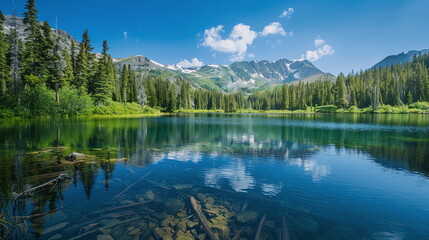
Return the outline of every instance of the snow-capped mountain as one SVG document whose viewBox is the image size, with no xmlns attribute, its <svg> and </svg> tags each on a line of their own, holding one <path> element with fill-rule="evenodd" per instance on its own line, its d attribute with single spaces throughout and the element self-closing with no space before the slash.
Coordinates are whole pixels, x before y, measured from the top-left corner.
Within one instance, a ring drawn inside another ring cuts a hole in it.
<svg viewBox="0 0 429 240">
<path fill-rule="evenodd" d="M 195 84 L 203 88 L 214 89 L 225 91 L 233 91 L 241 89 L 257 89 L 267 87 L 278 84 L 287 83 L 307 78 L 311 76 L 318 76 L 319 78 L 325 76 L 330 76 L 329 74 L 325 74 L 310 62 L 306 60 L 294 60 L 282 59 L 275 61 L 245 61 L 232 63 L 231 65 L 206 65 L 201 67 L 185 68 L 178 65 L 165 65 L 158 63 L 143 56 L 135 56 L 130 58 L 120 59 L 116 59 L 115 62 L 120 68 L 124 64 L 130 65 L 132 69 L 142 72 L 149 75 L 155 75 L 174 78 L 179 76 L 190 81 Z"/>
</svg>

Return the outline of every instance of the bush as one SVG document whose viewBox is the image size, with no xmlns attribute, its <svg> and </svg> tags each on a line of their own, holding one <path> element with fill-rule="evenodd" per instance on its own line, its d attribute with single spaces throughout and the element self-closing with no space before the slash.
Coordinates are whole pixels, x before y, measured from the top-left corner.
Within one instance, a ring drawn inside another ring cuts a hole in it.
<svg viewBox="0 0 429 240">
<path fill-rule="evenodd" d="M 60 102 L 57 107 L 57 113 L 60 115 L 83 115 L 90 114 L 93 106 L 92 98 L 84 92 L 80 93 L 77 89 L 67 86 L 64 86 L 60 91 Z"/>
<path fill-rule="evenodd" d="M 329 113 L 336 112 L 338 108 L 336 106 L 332 105 L 322 105 L 324 106 L 319 106 L 315 107 L 315 112 L 324 113 Z"/>
<path fill-rule="evenodd" d="M 363 111 L 356 106 L 351 106 L 347 111 L 351 113 L 359 113 Z"/>
<path fill-rule="evenodd" d="M 429 102 L 416 102 L 411 104 L 410 103 L 409 108 L 415 109 L 428 110 L 429 108 Z"/>
<path fill-rule="evenodd" d="M 142 106 L 137 103 L 120 103 L 110 100 L 106 102 L 106 105 L 100 106 L 96 106 L 92 109 L 92 113 L 96 115 L 117 115 L 138 114 L 144 114 Z"/>
<path fill-rule="evenodd" d="M 55 92 L 49 89 L 43 85 L 38 85 L 33 87 L 25 89 L 21 101 L 21 106 L 18 106 L 18 111 L 17 109 L 18 114 L 24 116 L 28 117 L 41 116 L 47 116 L 54 115 L 56 110 Z"/>
</svg>

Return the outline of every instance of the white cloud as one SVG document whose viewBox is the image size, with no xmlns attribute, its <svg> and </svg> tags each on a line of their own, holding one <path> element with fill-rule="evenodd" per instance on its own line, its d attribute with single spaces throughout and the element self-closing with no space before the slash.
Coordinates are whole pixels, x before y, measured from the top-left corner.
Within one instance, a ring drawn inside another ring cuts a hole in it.
<svg viewBox="0 0 429 240">
<path fill-rule="evenodd" d="M 319 59 L 323 56 L 327 55 L 331 55 L 335 52 L 331 45 L 328 45 L 327 42 L 319 37 L 317 37 L 314 41 L 314 46 L 317 48 L 314 50 L 310 50 L 306 51 L 305 55 L 302 56 L 302 59 L 305 59 L 311 61 L 315 61 Z"/>
<path fill-rule="evenodd" d="M 178 66 L 186 68 L 199 67 L 203 66 L 205 64 L 197 58 L 192 58 L 191 61 L 185 59 L 181 61 L 178 63 L 177 64 Z"/>
<path fill-rule="evenodd" d="M 289 20 L 291 16 L 294 12 L 294 9 L 292 8 L 288 8 L 288 9 L 283 11 L 279 17 L 282 18 L 287 17 Z"/>
<path fill-rule="evenodd" d="M 284 36 L 286 35 L 286 31 L 283 29 L 282 25 L 278 22 L 274 22 L 264 27 L 262 32 L 260 33 L 262 36 L 266 36 L 272 34 L 272 35 L 276 35 L 276 34 Z"/>
<path fill-rule="evenodd" d="M 235 25 L 228 37 L 224 39 L 221 37 L 220 33 L 223 32 L 223 26 L 221 25 L 205 30 L 204 35 L 204 40 L 202 44 L 203 46 L 210 47 L 212 50 L 227 53 L 232 53 L 232 56 L 230 58 L 231 61 L 236 61 L 243 60 L 246 56 L 246 52 L 249 46 L 253 44 L 253 41 L 257 38 L 258 34 L 252 30 L 250 26 L 241 23 L 236 25 Z"/>
<path fill-rule="evenodd" d="M 230 61 L 240 61 L 247 57 L 252 58 L 256 56 L 252 53 L 248 54 L 247 53 L 248 48 L 253 44 L 254 40 L 260 36 L 264 37 L 270 35 L 277 35 L 286 36 L 287 34 L 279 22 L 274 22 L 264 27 L 262 31 L 258 33 L 252 30 L 250 26 L 241 23 L 234 26 L 231 32 L 227 38 L 224 38 L 220 35 L 223 31 L 223 25 L 218 25 L 217 27 L 213 27 L 204 31 L 204 37 L 202 45 L 210 48 L 215 51 L 227 53 L 231 53 Z"/>
<path fill-rule="evenodd" d="M 128 38 L 128 32 L 124 32 L 123 34 L 124 40 L 127 40 Z"/>
</svg>

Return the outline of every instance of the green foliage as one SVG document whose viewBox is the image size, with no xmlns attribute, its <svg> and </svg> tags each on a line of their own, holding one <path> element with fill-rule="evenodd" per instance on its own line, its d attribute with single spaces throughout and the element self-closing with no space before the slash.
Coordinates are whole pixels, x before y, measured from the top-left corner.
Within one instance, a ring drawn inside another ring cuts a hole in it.
<svg viewBox="0 0 429 240">
<path fill-rule="evenodd" d="M 137 114 L 143 114 L 144 112 L 142 106 L 136 103 L 121 103 L 115 102 L 110 100 L 106 102 L 106 105 L 102 106 L 95 106 L 92 110 L 92 114 L 97 115 L 118 115 Z"/>
<path fill-rule="evenodd" d="M 319 106 L 315 107 L 315 112 L 324 113 L 329 113 L 336 112 L 338 108 L 337 106 L 333 105 L 326 105 L 322 106 Z"/>
<path fill-rule="evenodd" d="M 413 103 L 409 105 L 409 108 L 414 109 L 428 110 L 429 108 L 429 102 L 415 102 L 417 103 Z"/>
<path fill-rule="evenodd" d="M 76 89 L 68 86 L 61 88 L 60 92 L 61 100 L 57 107 L 57 114 L 62 115 L 86 115 L 91 113 L 93 107 L 93 103 L 91 97 L 85 93 Z"/>
</svg>

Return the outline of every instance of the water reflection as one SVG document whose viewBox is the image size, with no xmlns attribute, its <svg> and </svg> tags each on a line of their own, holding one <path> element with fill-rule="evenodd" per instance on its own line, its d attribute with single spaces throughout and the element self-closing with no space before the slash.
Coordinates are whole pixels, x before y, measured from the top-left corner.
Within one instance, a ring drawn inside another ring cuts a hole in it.
<svg viewBox="0 0 429 240">
<path fill-rule="evenodd" d="M 374 116 L 370 115 L 293 115 L 272 117 L 241 115 L 202 115 L 194 117 L 184 116 L 174 117 L 123 119 L 83 119 L 5 120 L 0 123 L 0 186 L 15 192 L 21 192 L 56 177 L 61 173 L 68 173 L 74 179 L 49 192 L 17 203 L 16 214 L 20 216 L 42 216 L 28 219 L 34 238 L 43 238 L 47 227 L 53 224 L 46 216 L 55 216 L 56 220 L 63 202 L 79 200 L 99 206 L 106 197 L 102 192 L 118 192 L 122 186 L 131 184 L 130 179 L 138 179 L 140 167 L 153 167 L 152 185 L 165 190 L 180 183 L 264 196 L 293 204 L 295 199 L 303 205 L 295 209 L 300 217 L 312 207 L 323 209 L 323 204 L 327 204 L 333 199 L 303 200 L 307 196 L 301 189 L 311 189 L 312 184 L 338 184 L 330 179 L 337 177 L 341 162 L 321 161 L 321 157 L 339 156 L 353 160 L 362 155 L 384 168 L 409 174 L 416 172 L 424 176 L 429 176 L 429 116 L 419 115 L 393 117 L 389 115 Z M 91 161 L 80 164 L 71 163 L 64 160 L 64 156 L 74 151 L 81 152 L 93 157 Z M 392 231 L 370 232 L 365 235 L 376 239 L 403 236 Z M 82 211 L 92 209 L 89 205 L 74 213 L 68 213 L 68 217 L 75 220 L 81 218 Z M 292 234 L 302 238 L 306 236 L 301 230 Z M 287 205 L 288 213 L 292 207 Z M 310 216 L 314 219 L 322 216 Z M 286 169 L 285 164 L 292 167 Z"/>
</svg>

